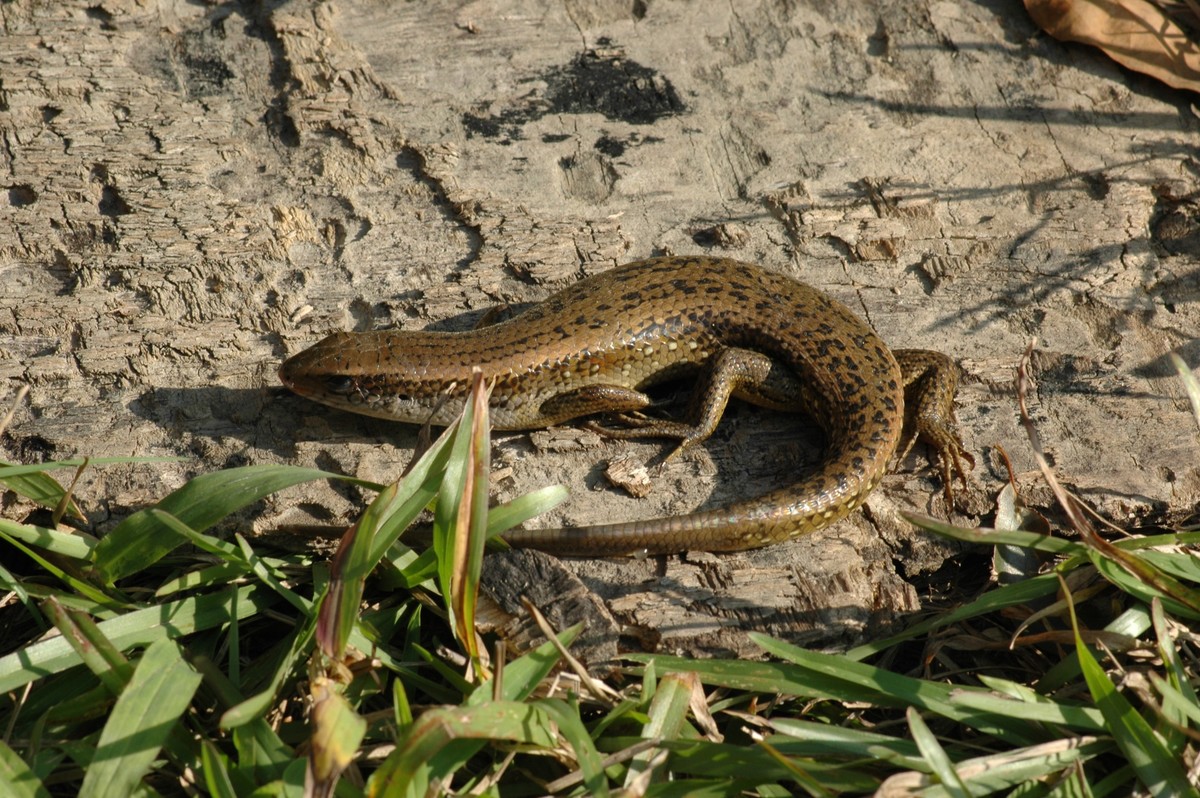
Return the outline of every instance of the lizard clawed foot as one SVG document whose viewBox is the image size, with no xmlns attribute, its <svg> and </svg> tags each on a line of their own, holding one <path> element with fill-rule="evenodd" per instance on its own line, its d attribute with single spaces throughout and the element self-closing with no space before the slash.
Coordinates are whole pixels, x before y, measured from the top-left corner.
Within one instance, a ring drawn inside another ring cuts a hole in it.
<svg viewBox="0 0 1200 798">
<path fill-rule="evenodd" d="M 897 450 L 894 462 L 898 464 L 904 461 L 911 452 L 919 438 L 933 448 L 934 454 L 931 463 L 935 462 L 943 484 L 943 491 L 948 507 L 955 507 L 955 497 L 954 482 L 959 482 L 963 491 L 967 491 L 969 486 L 967 475 L 976 465 L 975 459 L 965 448 L 956 429 L 952 426 L 928 420 L 917 420 L 917 430 L 905 436 L 901 448 Z"/>
<path fill-rule="evenodd" d="M 975 459 L 963 446 L 954 416 L 954 399 L 960 375 L 959 367 L 948 357 L 940 353 L 923 350 L 894 350 L 905 378 L 905 431 L 895 458 L 896 463 L 903 461 L 911 451 L 918 438 L 932 446 L 936 453 L 937 467 L 942 479 L 944 494 L 948 507 L 954 508 L 954 481 L 957 476 L 964 492 L 968 489 L 967 472 L 975 467 Z"/>
<path fill-rule="evenodd" d="M 676 458 L 681 452 L 702 440 L 697 427 L 686 423 L 652 418 L 636 412 L 623 412 L 606 415 L 606 423 L 590 419 L 581 426 L 604 437 L 616 439 L 670 438 L 681 441 L 675 448 L 655 460 L 654 465 L 661 467 Z"/>
</svg>

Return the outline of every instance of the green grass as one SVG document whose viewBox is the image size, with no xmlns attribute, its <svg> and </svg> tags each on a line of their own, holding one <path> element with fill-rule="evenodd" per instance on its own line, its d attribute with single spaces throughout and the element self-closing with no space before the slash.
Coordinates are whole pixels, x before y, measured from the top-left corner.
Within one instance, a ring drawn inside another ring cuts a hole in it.
<svg viewBox="0 0 1200 798">
<path fill-rule="evenodd" d="M 0 520 L 0 796 L 155 796 L 445 795 L 832 796 L 836 795 L 1017 796 L 1193 795 L 1200 724 L 1194 634 L 1200 615 L 1198 532 L 1105 539 L 1071 506 L 1066 534 L 1024 508 L 1014 490 L 1002 494 L 994 530 L 970 530 L 913 518 L 934 533 L 991 548 L 1004 579 L 947 611 L 919 618 L 905 633 L 839 654 L 811 651 L 759 634 L 763 661 L 689 660 L 669 656 L 629 655 L 622 678 L 602 684 L 575 672 L 562 655 L 581 630 L 574 628 L 513 661 L 495 663 L 473 617 L 486 540 L 562 500 L 556 487 L 489 510 L 485 393 L 477 384 L 473 406 L 394 484 L 357 483 L 377 492 L 331 560 L 259 550 L 238 534 L 236 518 L 265 496 L 309 480 L 348 478 L 309 469 L 260 465 L 204 474 L 96 537 L 79 530 L 81 515 L 52 470 L 104 467 L 100 461 L 0 467 L 0 483 L 46 509 L 33 521 Z M 409 547 L 404 533 L 424 508 L 433 508 L 433 546 Z"/>
</svg>

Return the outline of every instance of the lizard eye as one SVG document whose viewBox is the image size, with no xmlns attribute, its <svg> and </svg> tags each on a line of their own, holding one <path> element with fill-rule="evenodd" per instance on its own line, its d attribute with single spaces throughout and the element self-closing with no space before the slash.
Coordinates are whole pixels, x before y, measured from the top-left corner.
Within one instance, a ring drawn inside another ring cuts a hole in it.
<svg viewBox="0 0 1200 798">
<path fill-rule="evenodd" d="M 326 379 L 326 389 L 331 393 L 338 395 L 348 395 L 354 392 L 357 387 L 353 378 L 346 376 L 333 376 Z"/>
</svg>

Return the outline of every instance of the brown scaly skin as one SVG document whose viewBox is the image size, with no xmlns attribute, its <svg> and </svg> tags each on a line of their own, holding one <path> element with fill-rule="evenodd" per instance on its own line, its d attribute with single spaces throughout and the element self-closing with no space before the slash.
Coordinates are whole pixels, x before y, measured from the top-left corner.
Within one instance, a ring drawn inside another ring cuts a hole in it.
<svg viewBox="0 0 1200 798">
<path fill-rule="evenodd" d="M 721 508 L 677 517 L 566 529 L 515 530 L 504 537 L 512 545 L 577 556 L 677 552 L 687 550 L 734 551 L 769 545 L 827 526 L 860 506 L 886 472 L 904 433 L 906 385 L 913 431 L 936 447 L 948 499 L 953 475 L 966 482 L 962 461 L 974 462 L 962 449 L 952 414 L 959 369 L 946 355 L 922 350 L 890 350 L 874 331 L 844 306 L 811 287 L 750 264 L 707 257 L 664 257 L 632 263 L 576 283 L 515 318 L 473 331 L 336 333 L 285 361 L 279 379 L 294 392 L 339 409 L 413 423 L 449 424 L 462 409 L 475 365 L 494 386 L 489 409 L 495 429 L 534 429 L 604 413 L 621 427 L 599 427 L 612 437 L 675 437 L 681 449 L 704 440 L 713 431 L 730 395 L 772 408 L 804 412 L 824 427 L 828 456 L 815 471 L 787 487 Z M 699 373 L 692 424 L 649 420 L 635 414 L 650 403 L 644 388 L 686 373 Z"/>
</svg>

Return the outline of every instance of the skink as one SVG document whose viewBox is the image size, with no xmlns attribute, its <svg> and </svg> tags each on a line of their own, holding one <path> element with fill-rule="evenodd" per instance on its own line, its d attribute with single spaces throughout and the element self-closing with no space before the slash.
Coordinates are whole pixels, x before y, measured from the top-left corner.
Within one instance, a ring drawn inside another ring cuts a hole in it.
<svg viewBox="0 0 1200 798">
<path fill-rule="evenodd" d="M 955 474 L 966 484 L 963 460 L 973 465 L 957 434 L 952 410 L 959 369 L 946 355 L 922 350 L 892 350 L 848 308 L 810 286 L 747 263 L 708 257 L 663 257 L 631 263 L 571 285 L 522 314 L 494 325 L 463 332 L 382 331 L 333 334 L 282 363 L 278 376 L 291 391 L 339 409 L 411 423 L 449 424 L 461 411 L 476 365 L 494 385 L 489 408 L 494 428 L 505 430 L 533 429 L 602 414 L 609 420 L 597 429 L 614 437 L 666 437 L 679 439 L 679 450 L 701 442 L 713 432 L 731 395 L 770 408 L 804 412 L 823 428 L 828 443 L 824 462 L 792 485 L 729 506 L 675 517 L 563 529 L 517 530 L 504 535 L 509 544 L 575 556 L 744 550 L 783 541 L 829 525 L 861 505 L 882 478 L 899 447 L 921 437 L 935 447 L 948 500 Z M 699 375 L 688 422 L 652 420 L 637 413 L 651 404 L 645 388 L 687 374 Z"/>
</svg>

